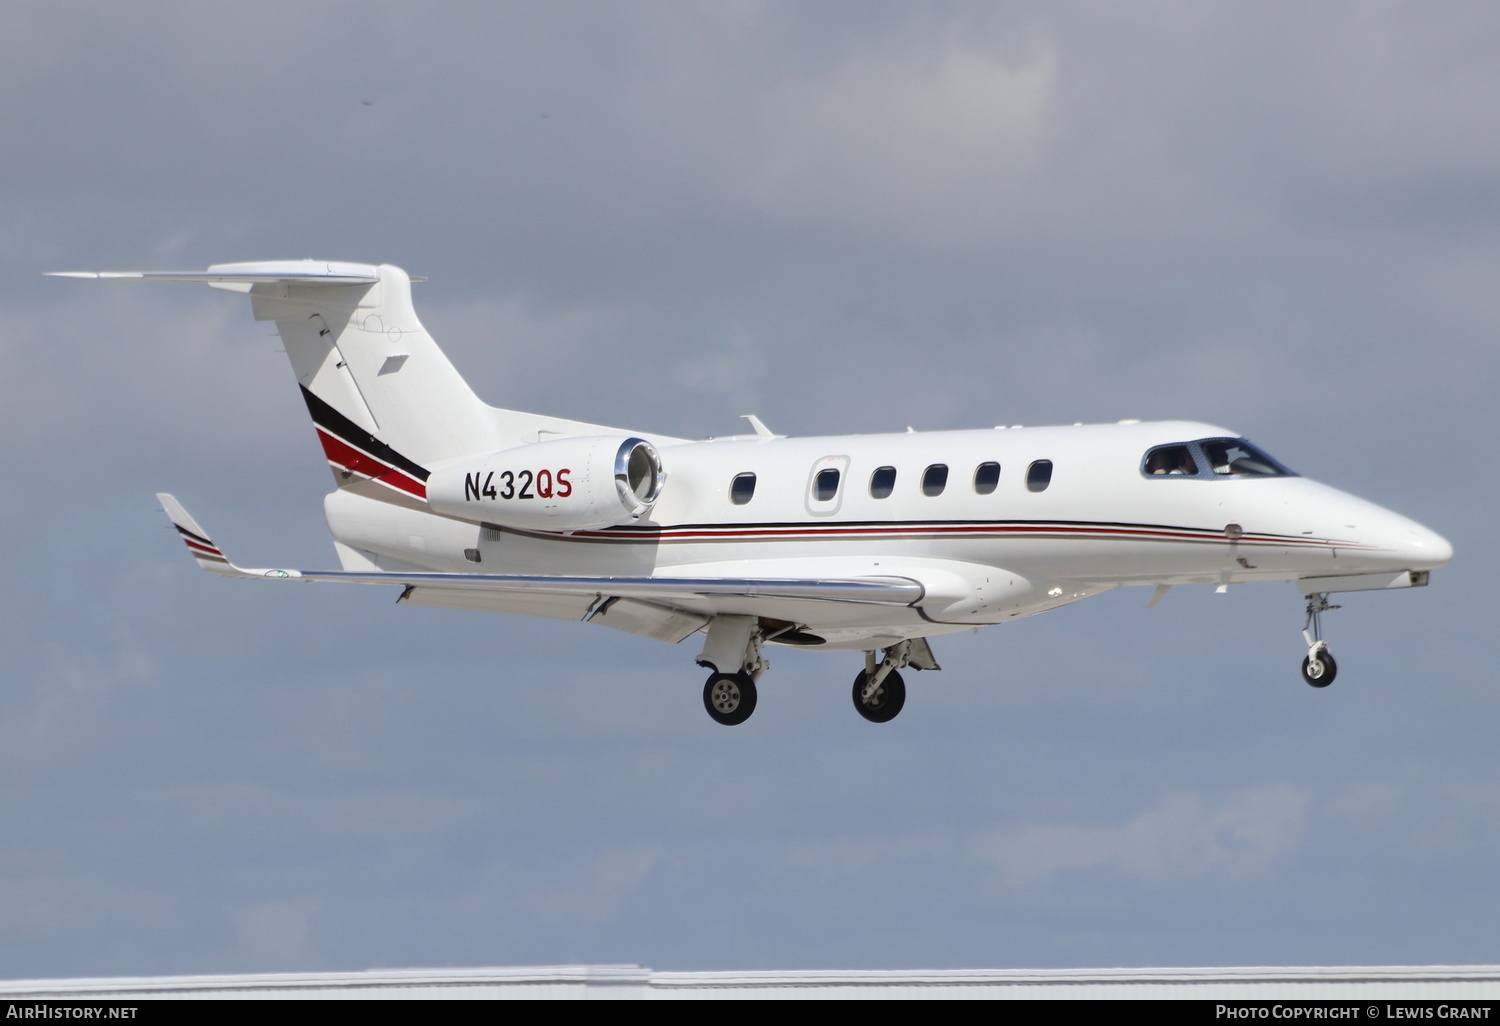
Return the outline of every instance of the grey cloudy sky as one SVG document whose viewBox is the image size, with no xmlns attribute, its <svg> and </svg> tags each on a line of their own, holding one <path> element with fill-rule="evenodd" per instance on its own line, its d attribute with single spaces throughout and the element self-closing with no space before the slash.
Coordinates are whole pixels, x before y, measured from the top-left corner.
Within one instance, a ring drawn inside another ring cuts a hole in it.
<svg viewBox="0 0 1500 1026">
<path fill-rule="evenodd" d="M 10 3 L 0 6 L 0 431 L 6 439 L 0 639 L 0 977 L 636 961 L 662 969 L 1500 962 L 1500 804 L 1489 468 L 1500 316 L 1500 10 L 1490 3 L 247 3 Z M 245 562 L 331 565 L 319 501 L 330 480 L 276 341 L 239 300 L 201 288 L 56 281 L 43 270 L 161 268 L 302 256 L 399 264 L 430 279 L 415 295 L 424 321 L 480 393 L 494 403 L 693 437 L 737 432 L 747 411 L 794 435 L 1187 416 L 1246 432 L 1296 469 L 1420 519 L 1452 539 L 1458 555 L 1425 592 L 1352 596 L 1327 621 L 1342 675 L 1326 693 L 1299 681 L 1301 603 L 1288 585 L 1175 591 L 1153 611 L 1135 588 L 935 647 L 945 670 L 916 676 L 901 719 L 876 728 L 847 706 L 855 657 L 779 651 L 754 720 L 728 731 L 703 715 L 693 651 L 578 625 L 395 606 L 387 590 L 259 587 L 206 578 L 185 557 L 151 496 L 170 489 Z"/>
</svg>

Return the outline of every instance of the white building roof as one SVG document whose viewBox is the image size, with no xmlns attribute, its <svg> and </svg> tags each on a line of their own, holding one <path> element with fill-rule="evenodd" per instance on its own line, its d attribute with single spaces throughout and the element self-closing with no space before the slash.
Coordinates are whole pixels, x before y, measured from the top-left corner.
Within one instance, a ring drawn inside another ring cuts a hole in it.
<svg viewBox="0 0 1500 1026">
<path fill-rule="evenodd" d="M 0 982 L 0 1000 L 47 1000 L 119 1001 L 172 998 L 422 999 L 589 998 L 652 999 L 757 998 L 1096 999 L 1323 1000 L 1494 1000 L 1500 997 L 1500 966 L 1271 967 L 1002 970 L 890 970 L 662 972 L 636 965 L 604 965 L 455 969 L 383 969 L 355 972 L 35 980 Z"/>
</svg>

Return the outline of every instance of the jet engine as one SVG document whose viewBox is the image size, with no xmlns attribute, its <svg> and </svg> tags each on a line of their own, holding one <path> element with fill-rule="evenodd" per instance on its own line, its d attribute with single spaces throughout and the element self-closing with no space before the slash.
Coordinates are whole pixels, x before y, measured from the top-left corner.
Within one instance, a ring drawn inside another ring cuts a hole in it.
<svg viewBox="0 0 1500 1026">
<path fill-rule="evenodd" d="M 456 459 L 433 468 L 427 482 L 427 500 L 434 511 L 463 519 L 523 529 L 570 531 L 597 529 L 629 523 L 646 514 L 659 496 L 664 479 L 660 455 L 651 443 L 636 437 L 603 436 L 559 439 L 507 449 L 487 455 Z"/>
</svg>

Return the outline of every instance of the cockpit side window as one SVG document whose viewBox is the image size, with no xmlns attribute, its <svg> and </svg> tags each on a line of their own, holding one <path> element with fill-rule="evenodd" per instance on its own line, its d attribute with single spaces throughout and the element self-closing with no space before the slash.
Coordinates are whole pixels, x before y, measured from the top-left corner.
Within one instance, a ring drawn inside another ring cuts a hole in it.
<svg viewBox="0 0 1500 1026">
<path fill-rule="evenodd" d="M 1143 467 L 1144 473 L 1148 476 L 1196 476 L 1198 472 L 1197 464 L 1188 445 L 1184 444 L 1178 444 L 1158 447 L 1148 452 Z"/>
</svg>

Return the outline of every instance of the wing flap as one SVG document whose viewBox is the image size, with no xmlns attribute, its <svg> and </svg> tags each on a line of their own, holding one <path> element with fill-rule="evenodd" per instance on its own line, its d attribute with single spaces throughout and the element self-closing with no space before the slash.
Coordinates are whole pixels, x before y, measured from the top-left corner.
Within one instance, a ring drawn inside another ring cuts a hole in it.
<svg viewBox="0 0 1500 1026">
<path fill-rule="evenodd" d="M 398 601 L 408 604 L 453 609 L 461 609 L 589 622 L 662 641 L 678 643 L 708 625 L 710 616 L 634 599 L 622 599 L 587 591 L 567 594 L 518 593 L 506 591 L 465 590 L 423 585 L 406 589 Z"/>
</svg>

